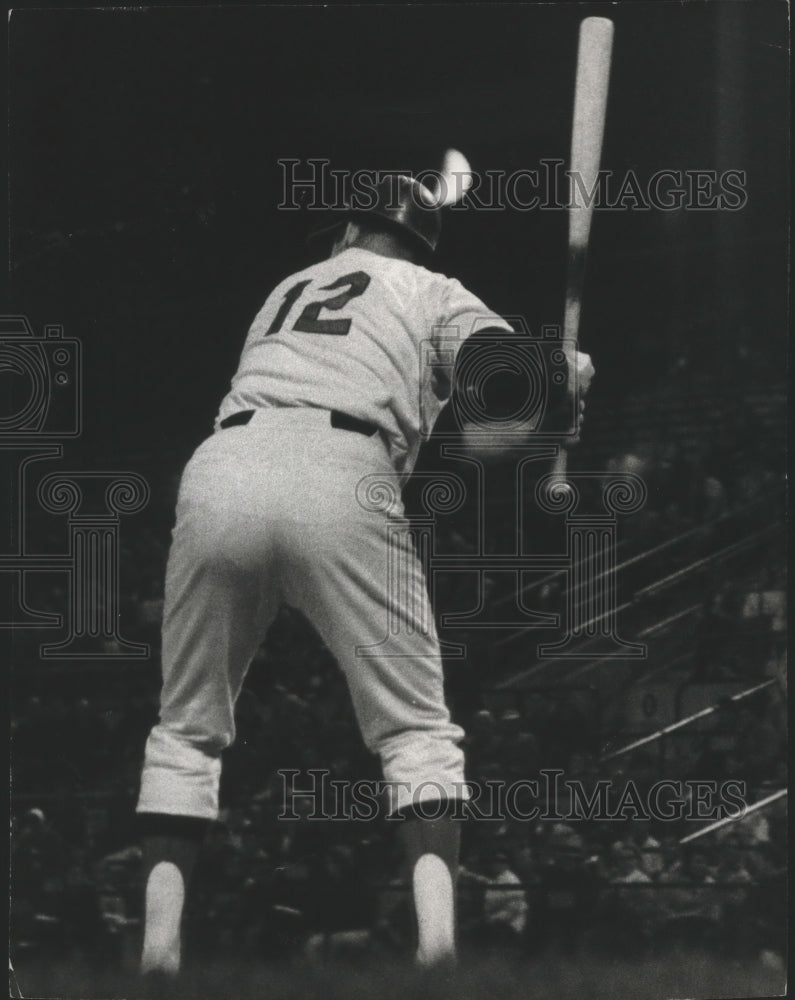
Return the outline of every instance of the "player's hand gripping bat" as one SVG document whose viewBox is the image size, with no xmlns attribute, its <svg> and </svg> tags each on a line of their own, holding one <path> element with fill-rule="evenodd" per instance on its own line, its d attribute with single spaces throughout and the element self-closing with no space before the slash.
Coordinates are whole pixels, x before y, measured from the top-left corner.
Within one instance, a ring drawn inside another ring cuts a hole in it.
<svg viewBox="0 0 795 1000">
<path fill-rule="evenodd" d="M 593 373 L 592 366 L 576 356 L 573 349 L 578 337 L 586 258 L 602 149 L 614 28 L 613 22 L 606 18 L 588 17 L 581 22 L 579 34 L 570 161 L 571 191 L 568 216 L 568 248 L 564 321 L 564 338 L 571 367 L 571 379 L 577 405 L 576 419 L 581 418 L 584 396 Z M 553 473 L 565 479 L 568 453 L 562 448 L 554 461 Z"/>
</svg>

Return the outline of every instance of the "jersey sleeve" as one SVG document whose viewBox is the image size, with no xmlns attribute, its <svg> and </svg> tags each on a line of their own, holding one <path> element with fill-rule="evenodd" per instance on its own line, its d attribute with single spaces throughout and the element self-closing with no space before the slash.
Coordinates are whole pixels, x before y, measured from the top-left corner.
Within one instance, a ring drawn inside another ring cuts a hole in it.
<svg viewBox="0 0 795 1000">
<path fill-rule="evenodd" d="M 437 321 L 433 328 L 433 341 L 438 362 L 434 369 L 434 390 L 439 398 L 446 399 L 452 393 L 453 375 L 460 350 L 466 341 L 474 335 L 487 331 L 510 334 L 514 332 L 510 324 L 498 314 L 489 309 L 478 297 L 469 291 L 456 279 L 445 279 Z"/>
<path fill-rule="evenodd" d="M 457 279 L 447 279 L 442 307 L 442 329 L 447 331 L 446 336 L 455 336 L 462 343 L 472 335 L 486 329 L 495 329 L 503 332 L 512 333 L 513 329 L 507 321 L 487 307 L 479 298 L 469 291 Z"/>
</svg>

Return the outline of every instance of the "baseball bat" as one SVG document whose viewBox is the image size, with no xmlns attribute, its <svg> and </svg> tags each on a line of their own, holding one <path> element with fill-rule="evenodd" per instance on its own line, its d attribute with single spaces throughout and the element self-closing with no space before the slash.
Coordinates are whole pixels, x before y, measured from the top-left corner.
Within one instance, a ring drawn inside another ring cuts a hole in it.
<svg viewBox="0 0 795 1000">
<path fill-rule="evenodd" d="M 579 32 L 569 173 L 571 186 L 568 213 L 568 241 L 564 319 L 564 339 L 572 345 L 578 337 L 587 252 L 602 150 L 614 29 L 613 22 L 607 18 L 588 17 L 581 22 Z M 562 447 L 553 464 L 553 473 L 565 478 L 568 452 Z"/>
</svg>

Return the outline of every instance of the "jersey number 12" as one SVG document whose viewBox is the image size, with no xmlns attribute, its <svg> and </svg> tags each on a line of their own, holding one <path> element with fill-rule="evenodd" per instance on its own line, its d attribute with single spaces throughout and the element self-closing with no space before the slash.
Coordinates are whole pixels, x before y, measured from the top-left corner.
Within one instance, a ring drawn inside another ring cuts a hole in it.
<svg viewBox="0 0 795 1000">
<path fill-rule="evenodd" d="M 322 291 L 346 288 L 343 292 L 325 300 L 313 301 L 306 305 L 291 329 L 298 332 L 343 336 L 348 334 L 352 322 L 350 318 L 323 319 L 319 318 L 321 310 L 337 311 L 342 309 L 350 300 L 363 294 L 370 282 L 370 276 L 364 272 L 358 271 L 339 278 L 330 284 L 321 288 Z M 279 332 L 289 312 L 306 287 L 311 283 L 311 278 L 294 284 L 285 294 L 281 304 L 265 336 Z"/>
</svg>

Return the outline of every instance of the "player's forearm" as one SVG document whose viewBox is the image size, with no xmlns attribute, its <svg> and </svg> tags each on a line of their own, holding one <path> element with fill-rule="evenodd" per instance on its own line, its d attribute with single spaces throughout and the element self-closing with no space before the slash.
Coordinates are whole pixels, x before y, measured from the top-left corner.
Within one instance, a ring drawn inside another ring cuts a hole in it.
<svg viewBox="0 0 795 1000">
<path fill-rule="evenodd" d="M 578 403 L 587 393 L 595 372 L 590 356 L 576 349 L 576 345 L 510 333 L 498 328 L 486 328 L 473 335 L 463 345 L 456 360 L 453 385 L 457 397 L 468 413 L 482 412 L 485 419 L 508 419 L 515 414 L 531 413 L 545 429 L 572 417 L 576 412 Z"/>
<path fill-rule="evenodd" d="M 508 454 L 515 454 L 517 447 L 534 444 L 540 435 L 559 435 L 566 445 L 576 443 L 584 417 L 585 397 L 594 374 L 590 357 L 575 350 L 564 352 L 565 364 L 560 368 L 544 364 L 544 354 L 538 351 L 528 355 L 526 339 L 506 337 L 501 331 L 485 331 L 464 344 L 456 371 L 454 404 L 459 415 L 459 422 L 468 450 L 475 456 L 484 460 L 500 460 Z"/>
</svg>

